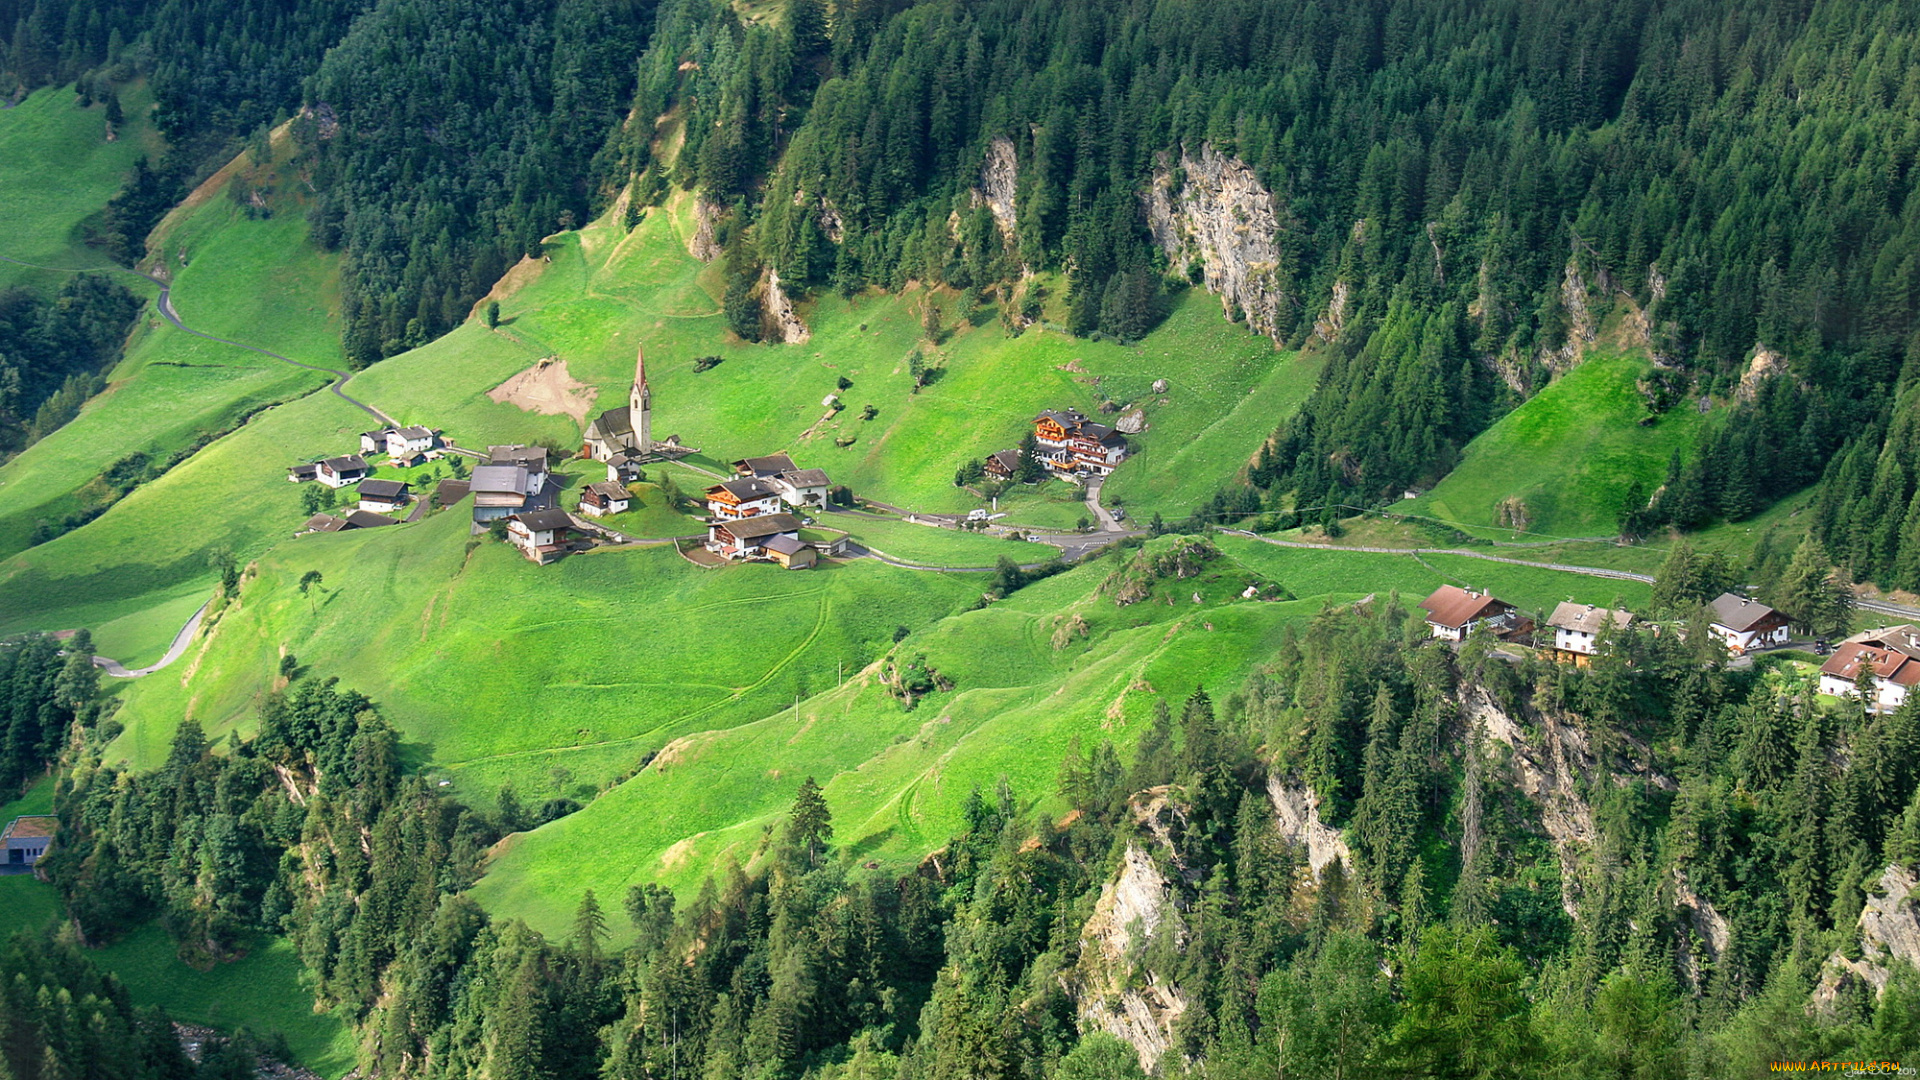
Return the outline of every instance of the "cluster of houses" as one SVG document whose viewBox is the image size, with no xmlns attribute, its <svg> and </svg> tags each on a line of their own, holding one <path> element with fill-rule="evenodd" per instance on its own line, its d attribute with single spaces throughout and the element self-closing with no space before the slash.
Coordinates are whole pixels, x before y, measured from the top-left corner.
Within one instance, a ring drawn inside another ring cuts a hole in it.
<svg viewBox="0 0 1920 1080">
<path fill-rule="evenodd" d="M 1124 436 L 1113 427 L 1093 421 L 1077 410 L 1069 408 L 1064 410 L 1046 410 L 1033 420 L 1033 432 L 1040 462 L 1049 473 L 1071 482 L 1107 476 L 1128 456 L 1129 448 Z M 1019 470 L 1020 454 L 1016 448 L 990 454 L 982 464 L 989 475 L 1002 480 L 1014 478 Z"/>
<path fill-rule="evenodd" d="M 823 469 L 800 469 L 786 453 L 769 456 L 746 458 L 732 462 L 736 477 L 706 489 L 709 531 L 706 549 L 731 560 L 768 560 L 794 570 L 815 566 L 821 551 L 798 536 L 804 522 L 796 515 L 824 511 L 830 482 Z"/>
<path fill-rule="evenodd" d="M 316 482 L 334 489 L 356 486 L 357 505 L 345 514 L 315 513 L 303 526 L 300 533 L 333 532 L 395 524 L 394 519 L 385 516 L 408 506 L 414 499 L 408 483 L 370 477 L 373 469 L 368 457 L 384 454 L 395 467 L 412 467 L 439 455 L 443 448 L 438 432 L 422 426 L 392 426 L 359 434 L 360 452 L 295 465 L 289 469 L 288 480 L 295 483 Z"/>
<path fill-rule="evenodd" d="M 52 847 L 59 820 L 51 815 L 23 815 L 13 819 L 0 834 L 0 845 L 4 846 L 5 853 L 4 872 L 19 873 L 32 870 Z"/>
</svg>

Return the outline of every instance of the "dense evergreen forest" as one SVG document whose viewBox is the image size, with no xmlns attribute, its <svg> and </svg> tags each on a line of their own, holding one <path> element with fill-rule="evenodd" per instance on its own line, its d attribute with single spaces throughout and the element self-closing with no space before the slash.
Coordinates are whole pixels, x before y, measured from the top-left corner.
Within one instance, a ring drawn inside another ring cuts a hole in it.
<svg viewBox="0 0 1920 1080">
<path fill-rule="evenodd" d="M 490 6 L 467 0 L 238 4 L 0 0 L 0 85 L 151 75 L 162 125 L 178 152 L 157 174 L 186 177 L 273 119 L 294 115 L 314 187 L 317 237 L 348 254 L 346 343 L 358 364 L 422 343 L 456 324 L 508 264 L 630 190 L 638 207 L 680 184 L 710 201 L 736 330 L 753 337 L 765 271 L 802 290 L 940 283 L 1029 315 L 1040 308 L 1018 285 L 1024 268 L 1065 271 L 1068 330 L 1136 339 L 1201 267 L 1171 265 L 1149 236 L 1142 194 L 1155 179 L 1179 191 L 1181 155 L 1210 150 L 1247 164 L 1274 196 L 1276 261 L 1258 269 L 1276 300 L 1256 321 L 1287 345 L 1325 338 L 1331 362 L 1314 396 L 1210 514 L 1370 505 L 1445 473 L 1470 437 L 1575 356 L 1598 319 L 1626 314 L 1666 371 L 1647 395 L 1650 415 L 1712 395 L 1729 403 L 1664 485 L 1622 498 L 1624 533 L 1739 519 L 1825 476 L 1821 539 L 1857 577 L 1920 586 L 1920 525 L 1861 521 L 1886 505 L 1915 506 L 1920 484 L 1896 405 L 1914 367 L 1920 232 L 1913 193 L 1920 9 L 1911 3 L 1689 0 L 1566 3 L 1346 0 L 1323 4 L 1117 0 L 1064 4 L 796 0 L 752 10 L 708 0 L 568 0 Z M 1014 149 L 1013 218 L 1004 232 L 978 196 L 983 158 L 996 138 Z M 1781 360 L 1758 387 L 1740 384 L 1757 349 Z"/>
<path fill-rule="evenodd" d="M 84 401 L 103 385 L 102 375 L 116 358 L 141 306 L 141 300 L 123 286 L 99 274 L 73 276 L 52 298 L 21 288 L 0 290 L 0 458 L 35 441 L 73 417 Z"/>
<path fill-rule="evenodd" d="M 1215 702 L 1202 687 L 1167 701 L 1125 757 L 1107 742 L 1069 750 L 1055 792 L 973 791 L 959 833 L 904 877 L 863 869 L 835 842 L 832 809 L 810 778 L 754 851 L 683 902 L 654 884 L 602 899 L 588 893 L 563 940 L 491 919 L 463 895 L 495 839 L 524 823 L 466 809 L 401 766 L 394 732 L 366 697 L 310 675 L 265 702 L 254 738 L 212 746 L 193 722 L 182 723 L 162 767 L 138 774 L 100 759 L 111 721 L 81 704 L 58 751 L 56 805 L 66 831 L 49 867 L 76 927 L 97 944 L 157 917 L 189 957 L 218 961 L 264 931 L 292 936 L 322 1004 L 344 1006 L 360 1025 L 363 1066 L 387 1077 L 980 1077 L 1082 1080 L 1145 1075 L 1137 1049 L 1086 1019 L 1116 995 L 1154 993 L 1181 1006 L 1149 1058 L 1158 1074 L 1217 1078 L 1331 1074 L 1486 1077 L 1745 1077 L 1774 1059 L 1908 1059 L 1920 1052 L 1920 972 L 1898 965 L 1881 992 L 1828 959 L 1859 956 L 1857 916 L 1892 874 L 1920 872 L 1920 701 L 1883 716 L 1827 704 L 1761 670 L 1730 670 L 1717 647 L 1636 630 L 1619 633 L 1589 669 L 1505 658 L 1477 634 L 1456 653 L 1391 598 L 1325 612 L 1286 639 L 1246 687 Z M 137 1039 L 142 1024 L 62 951 L 19 942 L 13 956 L 115 1018 L 114 1039 Z M 1273 808 L 1284 791 L 1312 791 L 1351 852 L 1318 861 Z M 19 699 L 58 709 L 69 664 L 40 643 L 8 672 Z M 1687 556 L 1663 574 L 1662 602 L 1672 614 L 1695 614 L 1716 568 Z M 1523 794 L 1516 757 L 1544 749 L 1580 763 L 1561 792 Z M 1117 876 L 1160 900 L 1150 919 L 1110 915 Z M 1572 840 L 1552 823 L 1572 806 L 1592 832 Z"/>
</svg>

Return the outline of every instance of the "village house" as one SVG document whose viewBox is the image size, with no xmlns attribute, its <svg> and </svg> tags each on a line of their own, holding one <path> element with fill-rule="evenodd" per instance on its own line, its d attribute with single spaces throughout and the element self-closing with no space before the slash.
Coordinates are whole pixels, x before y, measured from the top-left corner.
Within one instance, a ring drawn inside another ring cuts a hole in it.
<svg viewBox="0 0 1920 1080">
<path fill-rule="evenodd" d="M 397 520 L 368 510 L 356 509 L 343 516 L 324 513 L 318 513 L 310 517 L 295 535 L 299 536 L 314 533 L 328 533 L 401 524 Z"/>
<path fill-rule="evenodd" d="M 609 481 L 589 484 L 582 490 L 578 510 L 585 515 L 598 517 L 626 512 L 631 504 L 631 495 L 623 485 Z"/>
<path fill-rule="evenodd" d="M 576 548 L 573 520 L 564 510 L 552 508 L 513 514 L 507 518 L 507 539 L 530 560 L 542 565 L 555 561 Z"/>
<path fill-rule="evenodd" d="M 638 457 L 646 457 L 654 448 L 650 423 L 651 396 L 644 367 L 644 348 L 637 350 L 635 376 L 631 385 L 628 404 L 605 411 L 589 424 L 583 439 L 583 451 L 594 460 L 608 463 L 619 451 L 626 450 Z"/>
<path fill-rule="evenodd" d="M 781 504 L 780 494 L 772 485 L 760 479 L 742 478 L 715 485 L 707 489 L 706 494 L 709 515 L 716 520 L 738 519 L 779 512 Z"/>
<path fill-rule="evenodd" d="M 1430 627 L 1432 636 L 1455 642 L 1463 641 L 1476 627 L 1484 624 L 1496 634 L 1506 634 L 1518 629 L 1520 621 L 1517 609 L 1485 592 L 1444 585 L 1418 605 L 1427 612 L 1426 624 Z"/>
<path fill-rule="evenodd" d="M 468 484 L 474 499 L 473 520 L 477 523 L 484 523 L 526 510 L 544 509 L 553 505 L 550 494 L 545 489 L 542 480 L 522 465 L 486 465 L 475 467 Z"/>
<path fill-rule="evenodd" d="M 1020 453 L 1017 448 L 998 451 L 988 456 L 983 463 L 984 471 L 988 476 L 1001 480 L 1011 480 L 1017 475 L 1020 462 Z"/>
<path fill-rule="evenodd" d="M 396 461 L 413 461 L 439 448 L 439 442 L 436 431 L 418 425 L 389 427 L 360 433 L 361 454 L 384 453 Z"/>
<path fill-rule="evenodd" d="M 1710 632 L 1725 643 L 1731 653 L 1738 655 L 1754 649 L 1783 645 L 1789 640 L 1790 622 L 1787 616 L 1762 603 L 1730 593 L 1723 593 L 1709 605 L 1713 615 Z"/>
<path fill-rule="evenodd" d="M 1128 455 L 1126 438 L 1111 427 L 1092 421 L 1075 409 L 1043 411 L 1034 421 L 1034 434 L 1043 463 L 1056 474 L 1069 479 L 1091 476 L 1107 476 Z"/>
<path fill-rule="evenodd" d="M 777 476 L 781 473 L 795 471 L 798 467 L 789 455 L 783 453 L 760 457 L 750 457 L 737 460 L 731 463 L 739 477 L 766 479 Z"/>
<path fill-rule="evenodd" d="M 544 486 L 549 474 L 549 453 L 545 447 L 510 444 L 489 447 L 488 465 L 526 468 L 531 486 L 531 493 L 538 494 Z"/>
<path fill-rule="evenodd" d="M 828 475 L 823 469 L 789 469 L 768 480 L 782 501 L 792 510 L 825 510 L 830 481 Z"/>
<path fill-rule="evenodd" d="M 310 482 L 317 479 L 317 465 L 311 463 L 294 465 L 290 468 L 288 478 L 289 482 L 298 483 Z"/>
<path fill-rule="evenodd" d="M 33 868 L 51 849 L 58 826 L 58 818 L 51 815 L 22 815 L 12 820 L 0 836 L 4 840 L 6 866 L 13 869 Z"/>
<path fill-rule="evenodd" d="M 1819 693 L 1844 698 L 1858 693 L 1857 682 L 1863 666 L 1873 673 L 1874 690 L 1871 699 L 1865 703 L 1870 712 L 1887 712 L 1899 708 L 1914 685 L 1920 682 L 1920 630 L 1909 624 L 1866 631 L 1846 639 L 1820 668 Z"/>
<path fill-rule="evenodd" d="M 315 479 L 328 486 L 337 489 L 363 480 L 370 471 L 367 461 L 358 454 L 324 459 L 317 464 Z"/>
<path fill-rule="evenodd" d="M 1556 660 L 1584 666 L 1597 654 L 1606 634 L 1613 630 L 1624 629 L 1635 619 L 1631 612 L 1563 602 L 1556 606 L 1547 623 L 1555 632 L 1554 651 Z"/>
<path fill-rule="evenodd" d="M 640 482 L 645 474 L 642 465 L 645 456 L 635 451 L 622 448 L 614 452 L 606 461 L 608 482 L 623 484 Z"/>
<path fill-rule="evenodd" d="M 408 483 L 379 479 L 368 479 L 361 482 L 357 490 L 360 510 L 386 513 L 402 508 L 412 501 Z"/>
<path fill-rule="evenodd" d="M 772 561 L 788 569 L 808 569 L 817 565 L 818 555 L 814 547 L 794 537 L 783 535 L 775 535 L 768 539 L 764 546 L 768 556 Z"/>
<path fill-rule="evenodd" d="M 798 542 L 801 523 L 790 514 L 774 512 L 736 519 L 716 520 L 710 523 L 707 548 L 731 559 L 770 558 L 766 545 L 771 539 L 783 536 Z"/>
</svg>

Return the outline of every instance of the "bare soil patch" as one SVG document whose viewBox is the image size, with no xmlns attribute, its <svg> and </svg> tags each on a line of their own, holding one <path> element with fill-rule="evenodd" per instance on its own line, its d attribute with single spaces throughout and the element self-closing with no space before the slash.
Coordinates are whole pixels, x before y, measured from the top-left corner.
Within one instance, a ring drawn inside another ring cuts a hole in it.
<svg viewBox="0 0 1920 1080">
<path fill-rule="evenodd" d="M 583 424 L 596 399 L 597 389 L 574 380 L 569 373 L 566 360 L 549 357 L 541 360 L 488 392 L 488 397 L 495 402 L 511 404 L 526 411 L 548 415 L 566 415 Z"/>
</svg>

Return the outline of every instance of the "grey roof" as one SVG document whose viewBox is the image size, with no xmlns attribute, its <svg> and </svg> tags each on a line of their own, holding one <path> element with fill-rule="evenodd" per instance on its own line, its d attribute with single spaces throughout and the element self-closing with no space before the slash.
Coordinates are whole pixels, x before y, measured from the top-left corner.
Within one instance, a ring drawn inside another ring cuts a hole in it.
<svg viewBox="0 0 1920 1080">
<path fill-rule="evenodd" d="M 827 486 L 830 482 L 827 474 L 824 470 L 816 468 L 786 471 L 781 474 L 781 479 L 790 485 L 796 487 L 804 487 Z"/>
<path fill-rule="evenodd" d="M 1779 616 L 1778 612 L 1763 603 L 1730 593 L 1723 593 L 1710 604 L 1715 622 L 1736 632 L 1747 632 L 1772 616 Z"/>
<path fill-rule="evenodd" d="M 489 446 L 489 465 L 522 465 L 541 472 L 547 471 L 548 450 L 544 447 L 510 444 Z"/>
<path fill-rule="evenodd" d="M 623 447 L 614 451 L 609 456 L 607 464 L 621 465 L 642 463 L 647 456 L 635 448 Z"/>
<path fill-rule="evenodd" d="M 358 454 L 328 458 L 321 463 L 336 473 L 341 473 L 355 471 L 365 471 L 368 467 L 367 461 Z"/>
<path fill-rule="evenodd" d="M 747 540 L 776 535 L 780 533 L 797 533 L 801 527 L 800 522 L 790 514 L 776 513 L 716 522 L 715 526 L 724 529 L 738 540 Z"/>
<path fill-rule="evenodd" d="M 630 492 L 623 486 L 617 483 L 609 481 L 602 481 L 587 485 L 583 490 L 583 494 L 592 493 L 606 499 L 627 500 L 631 498 Z"/>
<path fill-rule="evenodd" d="M 290 476 L 312 479 L 317 475 L 317 466 L 313 464 L 301 464 L 292 466 L 289 471 Z"/>
<path fill-rule="evenodd" d="M 791 555 L 805 549 L 808 545 L 796 537 L 782 534 L 773 536 L 763 544 L 766 549 L 782 554 Z"/>
<path fill-rule="evenodd" d="M 363 510 L 356 510 L 347 515 L 344 527 L 350 529 L 367 528 L 400 524 L 395 519 Z"/>
<path fill-rule="evenodd" d="M 724 490 L 743 501 L 751 501 L 772 497 L 777 494 L 772 487 L 757 478 L 742 478 L 715 485 L 708 489 L 709 494 L 716 490 Z"/>
<path fill-rule="evenodd" d="M 528 470 L 524 466 L 491 464 L 474 467 L 470 483 L 470 490 L 474 492 L 510 492 L 525 495 L 530 487 Z"/>
<path fill-rule="evenodd" d="M 794 470 L 798 468 L 789 455 L 782 453 L 761 457 L 749 457 L 732 462 L 736 469 L 758 477 L 768 476 Z"/>
<path fill-rule="evenodd" d="M 396 429 L 397 433 L 408 439 L 432 438 L 432 430 L 422 426 L 415 425 Z"/>
<path fill-rule="evenodd" d="M 347 524 L 346 520 L 327 513 L 316 513 L 305 522 L 302 531 L 311 532 L 335 532 L 345 528 Z"/>
<path fill-rule="evenodd" d="M 1605 631 L 1609 618 L 1614 626 L 1624 628 L 1634 619 L 1633 613 L 1622 610 L 1613 610 L 1568 602 L 1563 602 L 1557 605 L 1548 621 L 1548 626 L 1597 635 Z"/>
<path fill-rule="evenodd" d="M 389 427 L 362 432 L 361 437 L 367 439 L 372 439 L 378 441 L 384 441 L 385 436 L 398 429 Z"/>
<path fill-rule="evenodd" d="M 1085 416 L 1075 409 L 1070 408 L 1065 410 L 1044 410 L 1039 417 L 1051 419 L 1068 429 L 1072 430 L 1085 421 Z"/>
<path fill-rule="evenodd" d="M 587 438 L 603 439 L 632 434 L 633 430 L 629 405 L 622 405 L 605 411 L 588 426 Z"/>
<path fill-rule="evenodd" d="M 544 509 L 511 515 L 512 519 L 520 521 L 523 525 L 532 530 L 539 531 L 564 529 L 572 526 L 572 518 L 566 511 L 558 509 Z"/>
<path fill-rule="evenodd" d="M 410 491 L 407 483 L 381 479 L 369 479 L 361 482 L 357 490 L 361 498 L 394 499 L 403 497 Z"/>
</svg>

